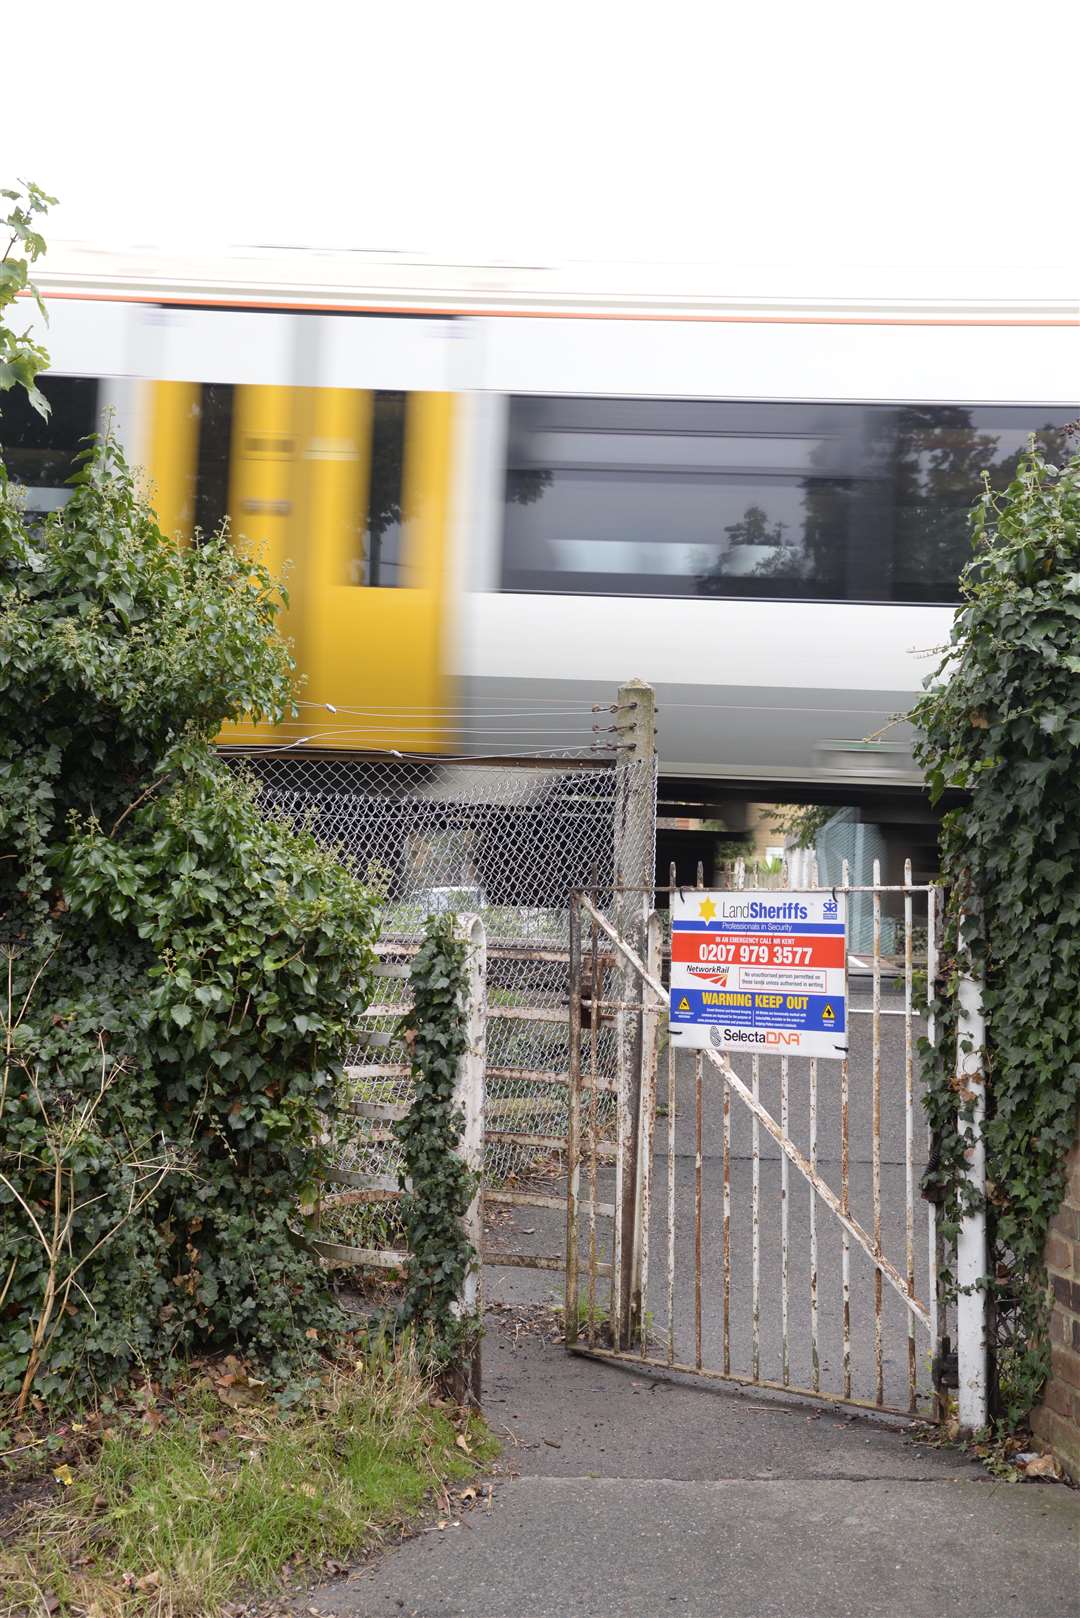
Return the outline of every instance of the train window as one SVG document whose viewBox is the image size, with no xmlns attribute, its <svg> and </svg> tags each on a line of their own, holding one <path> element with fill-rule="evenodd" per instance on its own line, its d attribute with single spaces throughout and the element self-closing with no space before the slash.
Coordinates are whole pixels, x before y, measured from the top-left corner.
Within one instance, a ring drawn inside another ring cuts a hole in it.
<svg viewBox="0 0 1080 1618">
<path fill-rule="evenodd" d="M 195 525 L 204 535 L 216 532 L 229 511 L 229 496 L 234 404 L 234 388 L 232 384 L 211 384 L 202 385 L 199 412 L 195 511 Z"/>
<path fill-rule="evenodd" d="M 98 386 L 97 379 L 48 375 L 39 378 L 38 385 L 52 407 L 47 421 L 34 410 L 20 386 L 0 394 L 0 441 L 4 461 L 11 481 L 27 486 L 27 510 L 44 512 L 65 504 L 71 493 L 66 484 L 74 469 L 74 457 L 85 445 L 80 441 L 97 430 Z"/>
<path fill-rule="evenodd" d="M 407 584 L 404 551 L 404 525 L 402 512 L 406 405 L 406 394 L 399 391 L 376 391 L 372 403 L 372 432 L 367 511 L 363 537 L 362 582 L 369 586 L 392 587 Z"/>
<path fill-rule="evenodd" d="M 1065 452 L 1065 429 L 1076 410 L 1045 408 L 700 402 L 517 396 L 510 403 L 502 576 L 504 590 L 954 603 L 959 572 L 970 554 L 968 512 L 979 491 L 983 467 L 1003 487 L 1032 431 L 1053 457 Z"/>
</svg>

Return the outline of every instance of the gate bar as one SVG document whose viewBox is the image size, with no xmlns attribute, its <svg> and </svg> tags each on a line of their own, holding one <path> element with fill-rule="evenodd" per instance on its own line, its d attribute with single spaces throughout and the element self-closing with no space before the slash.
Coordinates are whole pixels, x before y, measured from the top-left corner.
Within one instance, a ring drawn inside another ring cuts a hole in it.
<svg viewBox="0 0 1080 1618">
<path fill-rule="evenodd" d="M 781 1240 L 781 1309 L 782 1331 L 782 1381 L 786 1386 L 790 1380 L 789 1327 L 789 1168 L 788 1159 L 785 1155 L 780 1162 Z M 785 1054 L 780 1061 L 781 1108 L 781 1129 L 786 1137 L 789 1129 L 789 1060 Z"/>
<path fill-rule="evenodd" d="M 875 1253 L 880 1255 L 882 1239 L 881 1204 L 881 1084 L 882 1076 L 881 1053 L 881 891 L 875 891 L 873 898 L 873 960 L 872 1081 L 872 1167 L 873 1235 Z M 879 1404 L 884 1396 L 882 1293 L 881 1270 L 877 1269 L 874 1276 L 874 1360 L 877 1397 Z M 872 867 L 875 889 L 880 879 L 880 862 L 875 860 Z"/>
<path fill-rule="evenodd" d="M 842 1228 L 841 1241 L 842 1338 L 842 1355 L 843 1387 L 845 1396 L 850 1398 L 852 1387 L 850 1254 L 850 1238 L 847 1230 Z M 849 1056 L 844 1054 L 841 1065 L 841 1206 L 845 1216 L 849 1211 L 850 1136 L 849 1131 Z M 846 858 L 842 863 L 842 881 L 846 891 L 849 878 L 849 866 Z"/>
<path fill-rule="evenodd" d="M 599 1272 L 597 1241 L 596 1208 L 598 1188 L 597 1151 L 598 1131 L 598 1048 L 599 1016 L 592 1010 L 603 991 L 603 967 L 599 961 L 599 934 L 594 923 L 590 930 L 590 1023 L 589 1160 L 589 1267 L 587 1284 L 588 1342 L 594 1342 L 596 1333 L 596 1283 Z"/>
<path fill-rule="evenodd" d="M 811 1339 L 811 1385 L 814 1392 L 820 1391 L 820 1361 L 818 1331 L 818 1287 L 817 1198 L 811 1193 L 809 1212 L 810 1273 L 809 1279 Z M 818 1075 L 817 1058 L 810 1058 L 809 1096 L 809 1140 L 811 1169 L 817 1172 L 817 1137 Z"/>
<path fill-rule="evenodd" d="M 725 1373 L 729 1373 L 731 1366 L 731 1345 L 730 1322 L 731 1286 L 731 1098 L 726 1079 L 723 1084 L 723 1201 L 722 1252 L 723 1274 L 722 1308 L 723 1364 Z"/>
<path fill-rule="evenodd" d="M 912 1014 L 913 990 L 913 908 L 910 894 L 904 894 L 904 942 L 905 1118 L 905 1250 L 908 1291 L 913 1294 L 915 1285 L 914 1250 L 914 1072 Z M 908 1378 L 910 1407 L 914 1413 L 917 1407 L 917 1367 L 914 1319 L 908 1314 Z M 912 871 L 911 862 L 908 858 L 905 862 L 905 881 L 910 882 Z M 931 1271 L 930 1284 L 932 1291 L 933 1281 Z"/>
<path fill-rule="evenodd" d="M 646 1355 L 648 1347 L 648 1307 L 649 1237 L 650 1231 L 657 1078 L 657 1059 L 659 1044 L 660 1001 L 643 994 L 639 1132 L 637 1191 L 638 1205 L 635 1229 L 634 1273 L 638 1290 L 638 1329 L 641 1355 Z M 653 910 L 647 920 L 647 959 L 651 970 L 659 974 L 662 949 L 660 919 Z"/>
<path fill-rule="evenodd" d="M 752 1372 L 756 1379 L 760 1372 L 760 1129 L 758 1115 L 760 1111 L 760 1059 L 755 1053 L 752 1058 L 752 1099 L 754 1106 L 752 1121 L 752 1185 L 751 1198 L 752 1254 L 751 1303 L 752 1317 Z"/>
<path fill-rule="evenodd" d="M 881 884 L 876 886 L 872 884 L 831 883 L 818 881 L 792 884 L 802 891 L 831 892 L 832 888 L 843 889 L 850 893 L 930 893 L 935 891 L 935 884 Z M 683 897 L 687 891 L 695 891 L 691 885 L 685 882 L 645 888 L 605 884 L 604 892 L 661 893 L 676 893 Z M 745 887 L 745 860 L 738 860 L 735 866 L 735 888 Z M 715 891 L 720 891 L 721 883 Z M 566 959 L 564 953 L 560 958 Z"/>
<path fill-rule="evenodd" d="M 605 1348 L 592 1351 L 595 1356 L 605 1361 L 621 1361 L 633 1366 L 647 1365 L 692 1376 L 701 1376 L 711 1380 L 733 1383 L 750 1389 L 759 1388 L 800 1397 L 819 1399 L 838 1406 L 852 1406 L 879 1415 L 892 1415 L 910 1422 L 910 1412 L 905 1408 L 884 1404 L 877 1404 L 874 1400 L 839 1394 L 824 1390 L 816 1391 L 793 1384 L 786 1385 L 774 1379 L 732 1372 L 727 1374 L 708 1367 L 697 1368 L 694 1364 L 653 1355 L 641 1356 L 637 1351 L 622 1351 Z M 589 1356 L 590 1350 L 578 1347 L 578 1352 Z"/>
<path fill-rule="evenodd" d="M 668 1344 L 667 1363 L 672 1366 L 675 1362 L 675 1297 L 674 1286 L 675 1264 L 675 1161 L 676 1090 L 675 1075 L 674 1048 L 670 1036 L 667 1043 L 667 1096 L 668 1118 L 667 1141 L 667 1273 Z"/>
<path fill-rule="evenodd" d="M 702 1178 L 703 1144 L 703 1067 L 701 1052 L 696 1050 L 694 1060 L 695 1106 L 694 1226 L 695 1280 L 694 1310 L 695 1314 L 695 1364 L 700 1370 L 703 1360 L 702 1325 Z M 696 886 L 699 891 L 703 889 L 703 863 L 699 860 L 696 871 Z"/>
<path fill-rule="evenodd" d="M 931 1046 L 936 1046 L 936 1019 L 933 1006 L 937 990 L 938 962 L 938 910 L 940 902 L 940 889 L 932 895 L 928 906 L 927 929 L 927 1039 Z M 932 1354 L 938 1354 L 941 1335 L 939 1309 L 937 1207 L 935 1201 L 928 1201 L 928 1251 L 930 1284 L 929 1293 L 930 1325 Z M 929 1160 L 933 1151 L 933 1130 L 927 1122 L 927 1151 Z"/>
</svg>

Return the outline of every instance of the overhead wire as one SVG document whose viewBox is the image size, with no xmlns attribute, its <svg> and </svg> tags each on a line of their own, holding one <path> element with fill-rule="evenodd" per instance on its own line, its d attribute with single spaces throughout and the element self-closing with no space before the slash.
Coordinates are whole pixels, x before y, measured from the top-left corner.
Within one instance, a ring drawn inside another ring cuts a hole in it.
<svg viewBox="0 0 1080 1618">
<path fill-rule="evenodd" d="M 376 753 L 408 763 L 427 762 L 438 764 L 460 763 L 473 764 L 509 758 L 544 758 L 582 761 L 584 757 L 596 752 L 588 743 L 575 747 L 554 747 L 534 749 L 503 749 L 493 753 L 456 754 L 404 751 L 387 747 L 371 746 L 365 749 L 364 753 Z M 293 750 L 308 741 L 319 741 L 319 736 L 307 736 L 285 743 L 221 743 L 217 751 L 226 754 L 253 756 L 279 754 Z"/>
<path fill-rule="evenodd" d="M 520 730 L 515 727 L 476 728 L 472 727 L 407 727 L 383 726 L 331 727 L 313 730 L 309 727 L 276 726 L 275 729 L 301 730 L 306 734 L 324 736 L 361 736 L 444 735 L 451 739 L 455 736 L 493 737 L 510 736 L 517 738 L 526 736 L 552 739 L 561 737 L 570 740 L 588 740 L 588 733 L 551 728 L 542 730 Z"/>
<path fill-rule="evenodd" d="M 598 739 L 597 717 L 614 711 L 610 704 L 583 703 L 570 707 L 520 707 L 531 699 L 507 698 L 514 706 L 502 708 L 485 705 L 481 707 L 360 706 L 298 699 L 294 706 L 306 710 L 301 717 L 281 720 L 268 729 L 287 733 L 287 741 L 225 743 L 222 750 L 289 751 L 309 745 L 353 746 L 360 750 L 396 758 L 431 759 L 443 762 L 477 762 L 484 758 L 583 757 L 610 750 L 609 744 Z M 409 746 L 408 737 L 456 740 L 461 744 L 487 745 L 489 751 L 465 754 L 425 753 Z M 578 721 L 573 725 L 521 725 L 517 722 L 551 719 Z M 323 716 L 371 722 L 345 725 L 319 724 Z M 507 737 L 509 746 L 492 745 L 495 738 Z M 401 748 L 387 744 L 400 738 L 406 745 Z M 526 746 L 515 745 L 529 738 Z"/>
<path fill-rule="evenodd" d="M 505 717 L 589 717 L 597 711 L 609 711 L 609 704 L 599 710 L 596 705 L 564 706 L 553 708 L 514 707 L 502 708 L 492 705 L 492 698 L 482 707 L 472 705 L 455 707 L 434 705 L 430 706 L 359 706 L 325 702 L 312 702 L 305 699 L 297 699 L 295 706 L 338 714 L 379 717 L 388 716 L 430 715 L 444 717 L 464 716 Z M 530 699 L 513 699 L 520 703 Z"/>
<path fill-rule="evenodd" d="M 443 731 L 484 730 L 485 725 L 494 736 L 506 730 L 521 730 L 517 723 L 494 725 L 488 717 L 480 723 L 474 723 L 469 720 L 448 725 L 417 723 L 398 725 L 397 720 L 374 720 L 367 725 L 331 725 L 332 730 L 436 730 Z M 288 728 L 292 730 L 309 730 L 317 720 L 316 715 L 309 715 L 305 718 L 284 718 L 277 723 L 277 729 Z M 525 735 L 537 736 L 552 735 L 561 731 L 573 731 L 573 725 L 542 725 L 536 730 L 526 730 Z M 345 715 L 348 719 L 354 715 Z"/>
</svg>

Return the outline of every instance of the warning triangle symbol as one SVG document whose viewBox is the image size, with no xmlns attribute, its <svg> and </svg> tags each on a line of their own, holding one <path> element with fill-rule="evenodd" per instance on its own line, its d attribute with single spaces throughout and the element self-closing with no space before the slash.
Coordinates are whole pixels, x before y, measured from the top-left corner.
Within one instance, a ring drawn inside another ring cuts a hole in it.
<svg viewBox="0 0 1080 1618">
<path fill-rule="evenodd" d="M 680 1001 L 678 1007 L 678 1011 L 689 1013 L 691 1009 L 688 999 L 684 996 Z"/>
<path fill-rule="evenodd" d="M 835 1018 L 835 1014 L 830 1004 L 827 1002 L 822 1012 L 822 1022 L 832 1022 Z"/>
</svg>

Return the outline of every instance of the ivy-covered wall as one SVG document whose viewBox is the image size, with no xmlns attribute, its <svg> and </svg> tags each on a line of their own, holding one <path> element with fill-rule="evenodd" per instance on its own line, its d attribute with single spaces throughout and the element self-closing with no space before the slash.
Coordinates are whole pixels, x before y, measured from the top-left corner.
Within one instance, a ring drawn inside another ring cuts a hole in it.
<svg viewBox="0 0 1080 1618">
<path fill-rule="evenodd" d="M 926 1061 L 927 1110 L 941 1149 L 925 1183 L 941 1207 L 940 1229 L 950 1259 L 960 1224 L 974 1203 L 987 1209 L 990 1266 L 986 1284 L 992 1330 L 995 1417 L 1009 1430 L 1026 1421 L 1052 1369 L 1048 1278 L 1043 1253 L 1069 1184 L 1065 1165 L 1080 1122 L 1080 749 L 1080 454 L 1058 467 L 1031 446 L 1008 489 L 999 495 L 988 484 L 973 514 L 974 556 L 961 581 L 962 597 L 944 662 L 911 716 L 919 737 L 916 753 L 935 800 L 947 789 L 965 789 L 969 801 L 943 821 L 941 853 L 948 903 L 938 982 L 931 987 L 940 1038 Z M 970 972 L 985 983 L 986 1198 L 970 1187 L 962 1123 L 971 1117 L 975 1095 L 955 1076 L 955 988 L 961 973 Z"/>
</svg>

